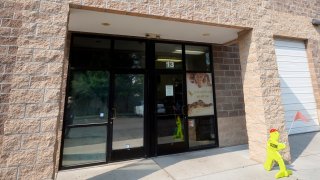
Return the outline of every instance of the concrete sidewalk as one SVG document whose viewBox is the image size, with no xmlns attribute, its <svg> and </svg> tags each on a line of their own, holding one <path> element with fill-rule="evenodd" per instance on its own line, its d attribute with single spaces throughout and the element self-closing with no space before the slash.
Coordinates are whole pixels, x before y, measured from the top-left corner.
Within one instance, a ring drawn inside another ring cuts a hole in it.
<svg viewBox="0 0 320 180">
<path fill-rule="evenodd" d="M 278 168 L 266 173 L 261 164 L 249 159 L 249 157 L 247 145 L 241 145 L 230 147 L 213 149 L 163 156 L 147 159 L 140 159 L 92 167 L 61 171 L 58 174 L 58 180 L 84 179 L 97 180 L 133 180 L 137 179 L 168 180 L 179 180 L 186 179 L 201 180 L 216 179 L 239 180 L 248 180 L 257 179 L 261 180 L 268 179 L 275 179 L 274 176 L 277 172 Z M 286 166 L 293 170 L 293 175 L 288 178 L 281 179 L 291 179 L 320 180 L 320 132 L 317 133 L 309 133 L 297 135 L 293 135 L 289 137 L 291 148 L 292 160 L 293 164 Z"/>
</svg>

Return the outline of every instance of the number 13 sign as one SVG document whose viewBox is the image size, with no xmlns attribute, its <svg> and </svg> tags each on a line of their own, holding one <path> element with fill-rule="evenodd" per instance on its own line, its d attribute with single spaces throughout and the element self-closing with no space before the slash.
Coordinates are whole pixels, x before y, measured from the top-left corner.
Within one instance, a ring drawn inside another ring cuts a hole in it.
<svg viewBox="0 0 320 180">
<path fill-rule="evenodd" d="M 166 68 L 174 68 L 174 62 L 166 62 Z"/>
</svg>

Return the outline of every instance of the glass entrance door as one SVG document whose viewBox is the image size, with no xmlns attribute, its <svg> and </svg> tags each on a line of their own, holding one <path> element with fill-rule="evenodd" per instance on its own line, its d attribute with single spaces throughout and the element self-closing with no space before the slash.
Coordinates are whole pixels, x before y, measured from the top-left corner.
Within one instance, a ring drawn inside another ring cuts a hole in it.
<svg viewBox="0 0 320 180">
<path fill-rule="evenodd" d="M 146 45 L 145 41 L 133 40 L 116 39 L 113 41 L 112 68 L 112 91 L 111 96 L 112 112 L 112 116 L 109 121 L 110 127 L 110 131 L 111 151 L 110 160 L 115 161 L 141 157 L 145 156 L 144 145 L 144 122 L 145 112 L 144 99 L 146 56 Z"/>
<path fill-rule="evenodd" d="M 185 151 L 187 149 L 185 125 L 185 117 L 184 109 L 186 109 L 185 87 L 183 67 L 182 44 L 162 43 L 155 43 L 155 70 L 156 68 L 155 81 L 155 119 L 157 135 L 156 139 L 157 143 L 156 150 L 158 155 Z"/>
<path fill-rule="evenodd" d="M 144 111 L 144 74 L 114 74 L 114 86 L 113 105 L 112 110 L 113 114 L 111 119 L 110 117 L 110 124 L 112 124 L 112 149 L 111 158 L 112 160 L 129 159 L 133 157 L 142 157 L 144 154 Z"/>
<path fill-rule="evenodd" d="M 185 137 L 186 137 L 185 130 L 185 115 L 183 111 L 185 109 L 183 89 L 183 74 L 160 74 L 156 76 L 157 81 L 156 90 L 156 112 L 157 136 L 157 154 L 167 154 L 171 153 L 184 151 L 187 147 Z"/>
</svg>

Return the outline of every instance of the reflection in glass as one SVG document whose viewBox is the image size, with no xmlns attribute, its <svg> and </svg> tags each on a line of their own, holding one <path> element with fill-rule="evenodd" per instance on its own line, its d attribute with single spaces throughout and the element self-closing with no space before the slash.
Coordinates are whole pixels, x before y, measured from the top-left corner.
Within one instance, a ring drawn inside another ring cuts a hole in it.
<svg viewBox="0 0 320 180">
<path fill-rule="evenodd" d="M 108 102 L 109 78 L 109 73 L 104 71 L 83 71 L 81 72 L 73 71 L 71 75 L 71 92 L 68 97 L 67 107 L 65 114 L 65 125 L 67 126 L 67 130 L 66 135 L 68 135 L 69 131 L 68 125 L 76 124 L 80 124 L 97 123 L 106 122 L 108 117 Z"/>
<path fill-rule="evenodd" d="M 113 123 L 113 139 L 112 148 L 113 150 L 120 149 L 128 149 L 143 146 L 143 138 L 144 130 L 143 126 L 144 122 L 144 75 L 126 74 L 117 74 L 115 77 L 115 97 L 114 106 L 116 113 L 116 117 Z"/>
<path fill-rule="evenodd" d="M 92 127 L 73 127 L 69 134 L 67 138 L 64 139 L 64 144 L 62 164 L 64 166 L 69 166 L 83 164 L 98 162 L 105 162 L 106 158 L 106 135 L 107 133 L 106 126 L 96 126 Z"/>
<path fill-rule="evenodd" d="M 102 67 L 106 68 L 110 66 L 111 56 L 110 50 L 111 44 L 111 40 L 107 39 L 90 37 L 74 37 L 73 40 L 73 45 L 71 51 L 71 58 L 70 56 L 71 67 L 82 68 L 99 67 L 103 68 Z"/>
<path fill-rule="evenodd" d="M 204 46 L 190 46 L 186 45 L 185 47 L 186 61 L 186 70 L 189 71 L 210 71 L 210 61 L 209 48 Z"/>
<path fill-rule="evenodd" d="M 183 120 L 181 115 L 176 115 L 174 116 L 166 117 L 162 116 L 158 116 L 157 118 L 158 134 L 158 144 L 168 144 L 172 143 L 183 142 L 184 140 Z"/>
<path fill-rule="evenodd" d="M 137 41 L 116 40 L 115 41 L 115 48 L 114 52 L 115 56 L 112 63 L 112 67 L 125 68 L 130 68 L 134 69 L 145 68 L 145 42 Z"/>
<path fill-rule="evenodd" d="M 214 126 L 214 118 L 212 117 L 203 117 L 199 118 L 196 118 L 188 119 L 188 123 L 189 141 L 189 147 L 192 147 L 206 145 L 212 145 L 216 143 L 216 140 Z"/>
<path fill-rule="evenodd" d="M 91 48 L 104 49 L 110 49 L 111 45 L 110 43 L 110 39 L 99 38 L 93 37 L 74 37 L 73 42 L 73 47 Z"/>
<path fill-rule="evenodd" d="M 182 69 L 182 46 L 178 44 L 170 44 L 160 43 L 156 43 L 155 46 L 155 64 L 157 69 Z"/>
<path fill-rule="evenodd" d="M 158 144 L 163 144 L 179 142 L 183 142 L 184 140 L 183 120 L 182 115 L 183 96 L 182 85 L 182 75 L 158 75 L 157 78 L 157 92 L 156 105 L 158 133 Z"/>
</svg>

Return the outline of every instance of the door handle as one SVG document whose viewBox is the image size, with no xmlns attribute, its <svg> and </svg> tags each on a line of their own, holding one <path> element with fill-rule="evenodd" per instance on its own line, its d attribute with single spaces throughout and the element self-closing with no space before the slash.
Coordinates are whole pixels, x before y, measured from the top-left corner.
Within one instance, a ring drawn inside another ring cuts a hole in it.
<svg viewBox="0 0 320 180">
<path fill-rule="evenodd" d="M 188 112 L 187 114 L 187 108 L 188 110 L 187 105 L 183 105 L 182 108 L 182 114 L 183 116 L 187 116 Z"/>
<path fill-rule="evenodd" d="M 111 120 L 115 120 L 116 118 L 116 108 L 112 108 L 112 115 Z"/>
</svg>

